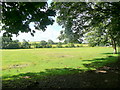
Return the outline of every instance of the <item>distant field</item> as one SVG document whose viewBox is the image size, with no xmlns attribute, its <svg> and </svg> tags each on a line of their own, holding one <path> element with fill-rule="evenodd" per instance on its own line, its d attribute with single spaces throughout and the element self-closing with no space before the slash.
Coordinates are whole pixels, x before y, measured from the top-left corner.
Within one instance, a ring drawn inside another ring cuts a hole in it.
<svg viewBox="0 0 120 90">
<path fill-rule="evenodd" d="M 96 67 L 100 67 L 106 64 L 107 63 L 115 62 L 116 60 L 116 58 L 111 56 L 117 56 L 117 54 L 115 55 L 112 54 L 113 50 L 111 47 L 81 47 L 79 48 L 49 48 L 31 49 L 20 49 L 2 50 L 2 72 L 3 80 L 6 79 L 12 79 L 8 77 L 10 77 L 14 75 L 17 75 L 30 72 L 34 73 L 37 72 L 43 72 L 47 69 L 62 68 L 70 68 L 86 70 L 91 69 L 95 69 Z M 93 63 L 93 67 L 89 68 L 85 66 L 91 64 L 89 63 Z M 57 74 L 61 74 L 60 72 L 58 73 L 58 71 Z M 52 73 L 52 74 L 56 74 L 56 73 Z M 64 73 L 65 75 L 67 72 Z M 62 73 L 63 75 L 63 71 Z M 111 58 L 108 58 L 109 57 Z M 97 63 L 94 63 L 95 62 Z"/>
</svg>

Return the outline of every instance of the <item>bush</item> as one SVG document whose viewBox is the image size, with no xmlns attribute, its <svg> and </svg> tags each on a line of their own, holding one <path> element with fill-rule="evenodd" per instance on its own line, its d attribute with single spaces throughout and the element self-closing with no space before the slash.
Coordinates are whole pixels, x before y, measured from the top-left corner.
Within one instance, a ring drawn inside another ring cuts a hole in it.
<svg viewBox="0 0 120 90">
<path fill-rule="evenodd" d="M 52 46 L 52 48 L 57 48 L 54 46 Z"/>
<path fill-rule="evenodd" d="M 37 45 L 37 44 L 38 43 L 35 42 L 31 43 L 31 47 L 32 45 L 35 49 Z"/>
<path fill-rule="evenodd" d="M 78 44 L 76 47 L 80 47 Z"/>
<path fill-rule="evenodd" d="M 79 47 L 83 47 L 82 43 Z"/>
<path fill-rule="evenodd" d="M 74 47 L 76 46 L 72 43 L 69 43 L 68 46 L 70 48 Z"/>
<path fill-rule="evenodd" d="M 14 42 L 14 41 L 10 43 L 9 43 L 6 48 L 7 49 L 19 49 L 20 48 L 20 44 L 18 42 Z"/>
<path fill-rule="evenodd" d="M 52 48 L 52 45 L 50 44 L 48 44 L 44 47 L 48 48 Z"/>
<path fill-rule="evenodd" d="M 70 47 L 66 45 L 65 48 L 69 48 Z"/>
<path fill-rule="evenodd" d="M 21 48 L 26 49 L 31 48 L 31 44 L 30 44 L 27 42 L 23 42 L 21 46 Z"/>
<path fill-rule="evenodd" d="M 31 44 L 28 43 L 30 42 L 27 42 L 24 38 L 23 41 L 21 45 L 21 48 L 26 49 L 31 48 Z"/>
<path fill-rule="evenodd" d="M 47 43 L 46 41 L 42 40 L 41 42 L 40 40 L 40 44 L 44 49 L 46 47 Z"/>
<path fill-rule="evenodd" d="M 89 43 L 88 45 L 91 47 L 95 47 L 97 45 L 94 43 Z"/>
<path fill-rule="evenodd" d="M 35 48 L 43 48 L 41 45 L 37 44 L 36 44 Z"/>
<path fill-rule="evenodd" d="M 59 42 L 56 47 L 58 48 L 62 48 L 62 43 Z"/>
</svg>

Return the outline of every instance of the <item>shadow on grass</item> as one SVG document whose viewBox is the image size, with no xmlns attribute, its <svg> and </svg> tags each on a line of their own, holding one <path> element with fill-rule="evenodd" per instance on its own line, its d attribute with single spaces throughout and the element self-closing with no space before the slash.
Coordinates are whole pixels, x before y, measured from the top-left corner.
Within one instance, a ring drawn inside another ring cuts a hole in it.
<svg viewBox="0 0 120 90">
<path fill-rule="evenodd" d="M 114 54 L 112 53 L 101 53 L 104 54 Z"/>
<path fill-rule="evenodd" d="M 118 57 L 116 56 L 109 56 L 105 58 L 98 58 L 91 60 L 83 60 L 83 62 L 87 62 L 89 64 L 84 63 L 86 64 L 83 64 L 84 66 L 88 68 L 88 69 L 92 67 L 95 68 L 101 67 L 107 64 L 116 62 L 118 59 Z"/>
<path fill-rule="evenodd" d="M 94 68 L 102 67 L 108 63 L 110 63 L 114 62 L 115 58 L 116 59 L 118 58 L 114 56 L 110 57 L 104 58 L 95 59 L 91 60 L 89 64 L 84 64 L 84 66 L 90 71 L 84 71 L 83 69 L 65 68 L 59 68 L 47 69 L 43 72 L 35 72 L 37 73 L 30 72 L 26 73 L 22 73 L 18 75 L 10 76 L 6 76 L 2 77 L 5 79 L 6 77 L 6 80 L 3 80 L 3 90 L 6 90 L 8 88 L 13 88 L 19 90 L 17 89 L 24 90 L 34 89 L 38 90 L 38 88 L 115 88 L 119 87 L 120 89 L 120 85 L 118 85 L 120 80 L 117 78 L 120 76 L 120 72 L 118 70 L 114 70 L 105 72 L 96 72 L 96 70 L 91 70 L 90 68 L 94 66 Z M 88 61 L 90 60 L 84 60 L 84 62 Z"/>
<path fill-rule="evenodd" d="M 109 55 L 114 53 L 101 53 L 104 54 L 108 54 Z M 119 48 L 117 54 L 120 54 L 120 50 Z"/>
</svg>

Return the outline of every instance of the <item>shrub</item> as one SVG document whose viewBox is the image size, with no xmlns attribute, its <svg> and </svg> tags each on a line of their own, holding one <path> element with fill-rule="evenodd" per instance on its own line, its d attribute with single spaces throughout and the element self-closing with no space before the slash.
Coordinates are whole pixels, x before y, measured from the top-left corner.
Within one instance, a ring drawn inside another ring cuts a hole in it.
<svg viewBox="0 0 120 90">
<path fill-rule="evenodd" d="M 19 49 L 20 48 L 20 44 L 18 42 L 14 42 L 14 41 L 10 43 L 9 43 L 6 48 L 7 49 Z"/>
<path fill-rule="evenodd" d="M 56 47 L 58 48 L 62 48 L 62 43 L 59 42 Z"/>
<path fill-rule="evenodd" d="M 31 48 L 31 44 L 30 44 L 27 42 L 23 42 L 21 46 L 21 48 L 26 49 Z"/>
<path fill-rule="evenodd" d="M 52 48 L 57 48 L 54 46 L 52 46 Z"/>
<path fill-rule="evenodd" d="M 66 45 L 65 48 L 68 48 L 70 46 Z"/>
<path fill-rule="evenodd" d="M 68 46 L 70 48 L 74 47 L 76 46 L 72 43 L 69 43 Z"/>
<path fill-rule="evenodd" d="M 91 47 L 95 47 L 97 45 L 94 43 L 89 43 L 88 45 Z"/>
<path fill-rule="evenodd" d="M 46 47 L 47 48 L 52 48 L 52 45 L 51 44 L 47 44 Z"/>
<path fill-rule="evenodd" d="M 78 44 L 76 47 L 80 47 Z"/>
<path fill-rule="evenodd" d="M 37 44 L 36 44 L 35 48 L 43 48 L 41 45 Z"/>
<path fill-rule="evenodd" d="M 46 47 L 47 43 L 46 41 L 42 40 L 40 43 L 40 44 L 44 49 Z"/>
<path fill-rule="evenodd" d="M 82 43 L 79 47 L 83 47 Z"/>
</svg>

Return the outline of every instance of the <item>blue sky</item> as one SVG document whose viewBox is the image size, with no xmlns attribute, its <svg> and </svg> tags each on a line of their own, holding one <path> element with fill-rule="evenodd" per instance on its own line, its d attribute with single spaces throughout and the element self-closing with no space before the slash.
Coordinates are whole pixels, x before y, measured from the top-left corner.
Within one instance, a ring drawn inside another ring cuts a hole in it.
<svg viewBox="0 0 120 90">
<path fill-rule="evenodd" d="M 39 41 L 43 40 L 48 41 L 50 39 L 54 41 L 54 42 L 58 42 L 59 40 L 57 38 L 60 34 L 61 29 L 62 31 L 62 27 L 58 25 L 56 21 L 56 17 L 55 16 L 55 21 L 53 25 L 51 25 L 47 26 L 47 28 L 45 32 L 38 30 L 34 30 L 37 32 L 34 34 L 34 38 L 33 35 L 32 37 L 30 33 L 19 33 L 20 35 L 16 37 L 16 34 L 15 36 L 14 34 L 12 39 L 14 40 L 18 39 L 16 40 L 23 41 L 23 39 L 31 41 Z M 33 29 L 31 30 L 35 29 L 32 23 L 31 22 L 30 27 Z M 48 4 L 51 4 L 49 3 L 53 0 L 48 0 Z M 3 33 L 0 33 L 0 37 L 2 34 Z"/>
</svg>

